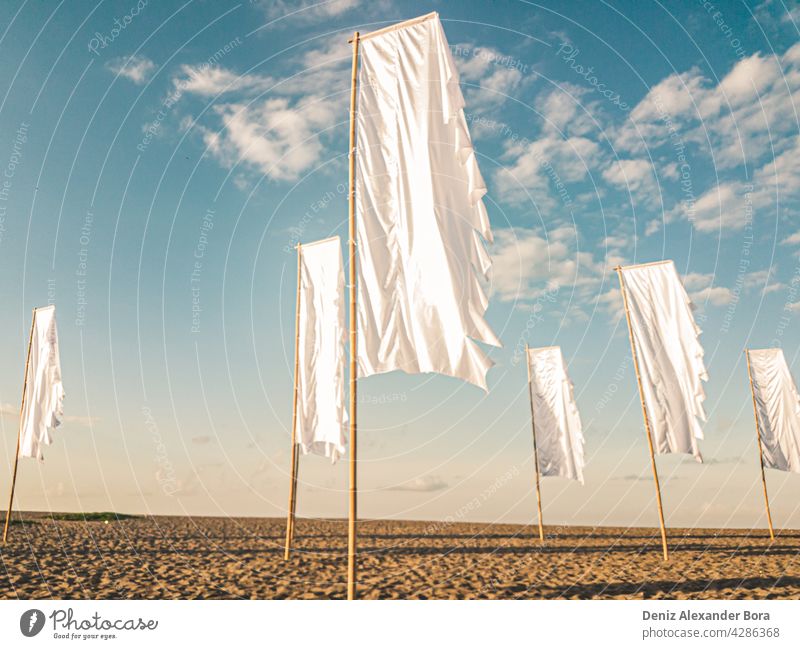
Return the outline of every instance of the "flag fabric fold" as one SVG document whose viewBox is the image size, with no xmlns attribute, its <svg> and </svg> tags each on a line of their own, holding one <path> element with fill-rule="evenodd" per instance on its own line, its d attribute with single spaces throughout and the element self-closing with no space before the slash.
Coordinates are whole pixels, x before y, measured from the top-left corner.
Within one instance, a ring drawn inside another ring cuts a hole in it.
<svg viewBox="0 0 800 649">
<path fill-rule="evenodd" d="M 55 305 L 34 309 L 26 383 L 24 387 L 25 394 L 21 420 L 19 457 L 34 457 L 43 461 L 43 447 L 53 442 L 51 431 L 62 423 L 64 390 L 62 383 Z"/>
<path fill-rule="evenodd" d="M 693 317 L 692 304 L 672 261 L 623 267 L 621 273 L 627 295 L 631 328 L 636 347 L 643 394 L 656 453 L 688 453 L 702 463 L 702 458 L 697 440 L 703 438 L 702 428 L 698 420 L 705 421 L 703 381 L 708 379 L 703 357 L 704 352 L 699 339 L 700 330 Z"/>
<path fill-rule="evenodd" d="M 304 454 L 311 453 L 328 457 L 334 462 L 344 453 L 346 441 L 345 431 L 348 420 L 344 398 L 346 353 L 344 272 L 339 236 L 303 245 L 298 248 L 300 259 L 299 316 L 298 320 L 297 419 L 297 441 Z"/>
<path fill-rule="evenodd" d="M 434 372 L 460 378 L 486 389 L 486 373 L 493 363 L 475 341 L 497 346 L 502 345 L 483 317 L 489 302 L 484 288 L 492 264 L 484 243 L 493 239 L 482 197 L 486 192 L 467 127 L 458 74 L 437 14 L 427 19 L 362 41 L 357 114 L 356 193 L 358 281 L 358 372 L 361 377 L 400 369 L 408 373 Z"/>
<path fill-rule="evenodd" d="M 539 471 L 542 476 L 559 476 L 577 480 L 583 485 L 584 443 L 581 421 L 567 369 L 560 347 L 529 348 L 527 358 L 530 380 L 529 386 L 536 441 Z"/>
<path fill-rule="evenodd" d="M 748 350 L 752 381 L 762 447 L 764 467 L 800 473 L 800 397 L 781 348 Z"/>
</svg>

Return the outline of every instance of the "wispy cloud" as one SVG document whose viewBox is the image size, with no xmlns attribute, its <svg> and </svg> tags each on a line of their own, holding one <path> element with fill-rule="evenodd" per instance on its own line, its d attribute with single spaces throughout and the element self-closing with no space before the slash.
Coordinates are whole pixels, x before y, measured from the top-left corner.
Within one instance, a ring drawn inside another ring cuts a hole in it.
<svg viewBox="0 0 800 649">
<path fill-rule="evenodd" d="M 507 144 L 502 160 L 506 164 L 495 173 L 495 184 L 498 197 L 513 204 L 533 203 L 547 209 L 557 209 L 563 215 L 569 215 L 574 202 L 569 185 L 587 179 L 593 168 L 597 168 L 604 154 L 598 143 L 585 137 L 570 137 L 563 139 L 549 135 L 544 138 L 528 142 L 512 142 Z"/>
<path fill-rule="evenodd" d="M 277 181 L 293 181 L 320 162 L 337 133 L 333 125 L 346 122 L 349 54 L 345 39 L 335 39 L 322 47 L 310 50 L 290 61 L 293 73 L 280 78 L 258 73 L 239 74 L 223 67 L 195 66 L 183 65 L 173 80 L 174 88 L 181 88 L 185 97 L 223 97 L 228 100 L 213 105 L 201 121 L 184 117 L 182 124 L 200 134 L 210 154 L 223 166 L 230 169 L 236 166 L 263 174 Z"/>
<path fill-rule="evenodd" d="M 152 61 L 144 57 L 138 56 L 131 56 L 127 57 L 121 57 L 110 60 L 106 65 L 109 70 L 115 74 L 126 78 L 138 85 L 142 85 L 149 80 L 151 72 L 156 68 L 156 64 Z"/>
<path fill-rule="evenodd" d="M 742 230 L 757 210 L 762 214 L 771 207 L 777 208 L 779 195 L 782 208 L 797 212 L 787 199 L 800 199 L 800 171 L 796 164 L 800 150 L 797 135 L 797 103 L 800 98 L 800 43 L 780 55 L 756 53 L 741 60 L 717 83 L 696 69 L 671 75 L 654 86 L 632 111 L 629 119 L 614 131 L 613 140 L 618 149 L 639 154 L 664 152 L 674 159 L 678 145 L 690 164 L 683 163 L 682 189 L 691 188 L 697 195 L 696 201 L 677 202 L 667 215 L 667 222 L 685 218 L 700 232 L 725 234 Z M 697 160 L 695 168 L 712 164 L 719 180 L 710 186 L 700 187 L 701 177 L 692 168 L 692 159 Z M 733 177 L 744 164 L 753 171 L 749 184 Z M 667 163 L 662 168 L 668 177 L 678 172 Z"/>
<path fill-rule="evenodd" d="M 322 130 L 328 127 L 340 117 L 335 110 L 335 105 L 320 98 L 311 98 L 295 101 L 285 98 L 276 98 L 250 104 L 224 104 L 214 107 L 213 111 L 221 120 L 222 128 L 216 131 L 199 126 L 209 151 L 225 166 L 231 168 L 239 164 L 244 164 L 257 169 L 275 180 L 294 180 L 320 160 L 324 150 Z"/>
<path fill-rule="evenodd" d="M 522 86 L 529 78 L 524 75 L 528 66 L 509 55 L 505 54 L 494 48 L 480 46 L 473 43 L 460 43 L 452 47 L 453 58 L 458 69 L 462 84 L 466 86 L 464 93 L 466 102 L 471 111 L 482 112 L 496 108 L 506 102 L 509 97 L 516 96 Z"/>
<path fill-rule="evenodd" d="M 630 209 L 648 218 L 645 237 L 659 232 L 664 224 L 688 221 L 698 233 L 725 234 L 741 231 L 758 216 L 773 210 L 781 218 L 800 215 L 797 205 L 800 195 L 800 142 L 796 107 L 800 96 L 800 43 L 780 55 L 756 53 L 741 60 L 720 80 L 710 78 L 696 68 L 672 74 L 655 84 L 629 113 L 613 112 L 585 88 L 569 83 L 543 85 L 530 102 L 538 114 L 533 131 L 523 136 L 512 128 L 500 129 L 503 168 L 494 173 L 494 196 L 513 205 L 531 205 L 558 215 L 581 212 L 573 197 L 588 185 L 595 196 L 625 201 Z M 478 60 L 464 62 L 465 78 L 486 73 Z M 711 291 L 714 300 L 724 300 L 722 291 Z M 786 243 L 800 243 L 800 235 L 792 235 Z M 714 169 L 713 182 L 708 182 L 708 164 Z M 741 170 L 750 170 L 744 182 Z"/>
<path fill-rule="evenodd" d="M 602 177 L 608 182 L 617 188 L 633 192 L 645 191 L 651 194 L 657 191 L 656 180 L 652 164 L 647 159 L 620 159 L 611 163 L 602 173 Z"/>
<path fill-rule="evenodd" d="M 261 7 L 267 17 L 273 19 L 284 17 L 301 21 L 311 21 L 336 17 L 353 9 L 361 4 L 360 0 L 258 0 L 257 4 Z"/>
<path fill-rule="evenodd" d="M 444 480 L 437 476 L 423 476 L 402 484 L 387 486 L 382 489 L 385 491 L 417 492 L 430 492 L 439 491 L 447 488 L 448 484 Z"/>
<path fill-rule="evenodd" d="M 714 306 L 721 306 L 729 304 L 734 298 L 733 291 L 729 288 L 722 286 L 714 285 L 715 276 L 710 273 L 705 274 L 693 272 L 683 275 L 683 283 L 693 302 L 700 305 L 708 303 Z"/>
<path fill-rule="evenodd" d="M 522 228 L 501 228 L 494 231 L 495 242 L 492 248 L 492 290 L 494 296 L 502 301 L 523 301 L 532 300 L 558 287 L 559 291 L 569 295 L 573 290 L 588 296 L 598 286 L 604 265 L 590 253 L 577 250 L 576 231 L 571 226 L 553 228 L 545 236 L 533 230 Z"/>
<path fill-rule="evenodd" d="M 173 84 L 184 92 L 205 97 L 213 97 L 221 94 L 245 91 L 250 92 L 260 92 L 274 86 L 275 80 L 270 77 L 250 74 L 240 75 L 228 69 L 201 65 L 189 65 L 185 64 L 180 67 L 180 74 L 173 79 Z"/>
</svg>

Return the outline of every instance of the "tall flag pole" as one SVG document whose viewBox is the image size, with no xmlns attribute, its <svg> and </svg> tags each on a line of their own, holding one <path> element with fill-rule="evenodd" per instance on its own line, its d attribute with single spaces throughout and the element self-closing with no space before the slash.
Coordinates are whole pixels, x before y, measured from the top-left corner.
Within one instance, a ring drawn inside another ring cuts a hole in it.
<svg viewBox="0 0 800 649">
<path fill-rule="evenodd" d="M 626 316 L 631 349 L 637 381 L 647 438 L 656 494 L 664 561 L 669 561 L 667 538 L 660 486 L 654 452 L 653 441 L 643 389 L 635 340 L 633 332 L 626 288 L 622 273 L 622 267 L 617 266 L 616 270 L 619 278 Z"/>
<path fill-rule="evenodd" d="M 493 239 L 483 197 L 486 192 L 470 137 L 456 65 L 436 12 L 363 35 L 354 34 L 350 122 L 349 266 L 350 292 L 350 498 L 348 534 L 348 598 L 356 597 L 357 465 L 356 379 L 398 370 L 411 374 L 438 373 L 457 378 L 487 390 L 486 374 L 494 363 L 478 343 L 502 346 L 484 317 L 489 302 L 486 288 L 492 263 L 485 245 Z"/>
<path fill-rule="evenodd" d="M 701 331 L 694 320 L 691 301 L 671 259 L 655 262 L 616 268 L 619 278 L 646 431 L 658 505 L 664 560 L 669 559 L 661 493 L 655 458 L 656 453 L 684 453 L 693 455 L 698 462 L 702 462 L 698 440 L 704 438 L 701 423 L 706 417 L 704 407 L 705 394 L 702 382 L 708 379 L 703 357 L 704 351 L 699 339 Z"/>
<path fill-rule="evenodd" d="M 14 497 L 20 450 L 20 445 L 23 423 L 23 415 L 27 391 L 27 387 L 32 345 L 36 314 L 36 309 L 33 309 L 31 327 L 29 337 L 29 343 L 27 351 L 20 411 L 15 457 L 9 501 L 6 516 L 3 534 L 3 543 L 7 542 L 7 538 L 9 529 Z"/>
<path fill-rule="evenodd" d="M 284 560 L 288 560 L 290 556 L 291 543 L 293 539 L 296 501 L 298 454 L 297 445 L 297 423 L 298 389 L 299 350 L 300 332 L 301 271 L 302 244 L 296 245 L 297 255 L 297 295 L 296 300 L 295 337 L 292 419 L 291 440 L 291 463 L 290 486 L 288 506 Z"/>
<path fill-rule="evenodd" d="M 356 564 L 357 538 L 357 341 L 356 264 L 355 184 L 356 146 L 356 112 L 359 41 L 360 33 L 355 31 L 352 41 L 352 54 L 349 148 L 348 243 L 349 287 L 350 366 L 349 370 L 350 392 L 350 427 L 348 534 L 347 599 L 352 600 L 356 598 L 357 590 L 357 568 Z"/>
<path fill-rule="evenodd" d="M 285 559 L 289 558 L 296 527 L 297 488 L 300 451 L 328 457 L 333 464 L 344 454 L 348 421 L 345 400 L 346 337 L 344 268 L 340 236 L 298 245 L 298 280 L 296 323 L 291 469 L 285 552 Z"/>
<path fill-rule="evenodd" d="M 764 496 L 770 536 L 771 540 L 775 540 L 775 535 L 771 515 L 770 506 L 765 475 L 764 456 L 762 443 L 761 428 L 759 422 L 758 410 L 751 366 L 750 352 L 746 348 L 745 353 L 747 364 L 748 375 L 752 399 L 756 429 L 760 463 L 760 469 Z"/>
<path fill-rule="evenodd" d="M 528 345 L 526 344 L 525 353 L 526 351 L 526 363 L 528 379 L 528 387 L 530 403 L 533 444 L 535 471 L 535 481 L 537 501 L 539 537 L 542 542 L 544 541 L 544 534 L 540 484 L 540 475 L 536 435 L 536 429 L 534 407 L 533 389 Z"/>
<path fill-rule="evenodd" d="M 544 541 L 544 534 L 540 487 L 541 477 L 558 476 L 576 480 L 583 484 L 584 452 L 584 441 L 581 421 L 574 395 L 573 386 L 568 376 L 567 367 L 560 346 L 529 348 L 526 344 L 526 357 L 533 438 L 534 461 L 536 466 L 536 483 L 540 541 Z"/>
<path fill-rule="evenodd" d="M 18 466 L 19 457 L 31 457 L 43 460 L 42 446 L 52 444 L 51 430 L 60 425 L 63 417 L 63 401 L 64 393 L 62 384 L 57 329 L 54 305 L 33 309 L 32 322 L 25 368 L 20 413 L 19 429 L 9 501 L 3 534 L 3 543 L 7 541 L 13 504 Z"/>
<path fill-rule="evenodd" d="M 800 395 L 783 352 L 782 348 L 746 349 L 749 377 L 754 409 L 761 467 L 761 474 L 770 533 L 774 540 L 774 533 L 766 484 L 765 469 L 769 468 L 784 471 L 800 473 Z"/>
</svg>

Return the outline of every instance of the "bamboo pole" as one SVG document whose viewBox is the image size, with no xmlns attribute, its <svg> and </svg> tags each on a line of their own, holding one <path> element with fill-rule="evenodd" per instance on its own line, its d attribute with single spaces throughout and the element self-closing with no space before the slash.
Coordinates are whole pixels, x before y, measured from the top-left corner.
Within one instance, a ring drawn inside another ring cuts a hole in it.
<svg viewBox="0 0 800 649">
<path fill-rule="evenodd" d="M 21 438 L 22 420 L 26 397 L 27 377 L 28 377 L 32 343 L 36 313 L 35 307 L 32 314 L 32 320 L 29 338 L 29 343 L 27 352 L 23 383 L 18 432 L 15 457 L 9 501 L 3 534 L 3 543 L 6 544 L 9 529 L 14 497 Z"/>
<path fill-rule="evenodd" d="M 763 449 L 760 431 L 760 426 L 751 368 L 749 350 L 745 350 L 745 354 L 747 362 L 748 375 L 751 392 L 755 420 L 760 461 L 761 476 L 767 516 L 771 541 L 775 539 L 775 535 L 772 521 L 769 501 L 766 481 L 763 454 Z"/>
<path fill-rule="evenodd" d="M 296 301 L 295 338 L 294 368 L 291 443 L 291 470 L 286 532 L 284 560 L 288 560 L 290 556 L 290 551 L 294 533 L 297 482 L 297 468 L 298 460 L 296 432 L 297 428 L 298 382 L 299 354 L 299 347 L 300 295 L 302 247 L 300 243 L 296 246 L 297 254 L 297 296 Z"/>
<path fill-rule="evenodd" d="M 356 112 L 359 32 L 355 31 L 352 41 L 352 50 L 353 54 L 351 78 L 349 150 L 349 190 L 348 203 L 349 219 L 348 230 L 349 284 L 350 366 L 349 370 L 350 390 L 350 440 L 349 479 L 347 596 L 348 600 L 356 599 L 356 582 L 357 577 L 356 562 L 357 480 L 357 346 L 356 299 L 356 267 L 355 180 Z"/>
<path fill-rule="evenodd" d="M 668 561 L 669 557 L 666 531 L 660 487 L 655 458 L 652 436 L 644 395 L 639 366 L 636 347 L 630 315 L 627 293 L 622 273 L 622 267 L 619 266 L 615 268 L 618 274 L 625 310 L 634 365 L 640 397 L 642 411 L 645 425 L 656 493 L 664 561 Z"/>
<path fill-rule="evenodd" d="M 290 535 L 290 544 L 293 542 L 296 528 L 296 514 L 297 492 L 298 491 L 297 486 L 299 474 L 299 461 L 300 453 L 295 442 L 295 448 L 296 460 L 292 479 L 293 481 L 294 489 L 293 487 L 294 495 L 291 504 L 291 509 L 292 521 Z"/>
<path fill-rule="evenodd" d="M 529 346 L 526 344 L 525 350 L 526 356 L 526 363 L 530 403 L 533 444 L 535 471 L 535 479 L 538 514 L 538 524 L 540 541 L 544 541 L 543 517 L 542 510 L 540 484 L 540 473 L 538 461 L 538 456 L 534 413 L 533 390 L 531 373 L 530 368 Z"/>
</svg>

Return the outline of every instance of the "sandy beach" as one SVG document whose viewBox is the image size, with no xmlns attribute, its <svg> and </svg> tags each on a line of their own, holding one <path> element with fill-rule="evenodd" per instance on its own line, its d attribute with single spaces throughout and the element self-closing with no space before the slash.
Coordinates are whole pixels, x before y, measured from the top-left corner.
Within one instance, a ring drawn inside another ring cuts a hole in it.
<svg viewBox="0 0 800 649">
<path fill-rule="evenodd" d="M 662 562 L 658 529 L 638 528 L 549 527 L 544 545 L 533 526 L 393 521 L 365 521 L 360 524 L 359 592 L 362 598 L 466 599 L 757 598 L 800 598 L 800 531 L 780 531 L 775 543 L 761 530 L 670 530 L 671 562 Z M 122 520 L 53 520 L 48 514 L 28 513 L 17 515 L 7 545 L 3 547 L 0 598 L 280 598 L 342 599 L 345 595 L 346 522 L 298 519 L 293 555 L 289 562 L 283 560 L 284 519 L 244 518 L 135 517 Z"/>
</svg>

